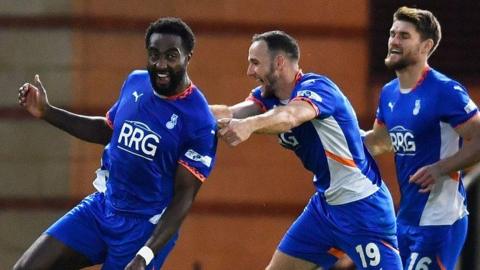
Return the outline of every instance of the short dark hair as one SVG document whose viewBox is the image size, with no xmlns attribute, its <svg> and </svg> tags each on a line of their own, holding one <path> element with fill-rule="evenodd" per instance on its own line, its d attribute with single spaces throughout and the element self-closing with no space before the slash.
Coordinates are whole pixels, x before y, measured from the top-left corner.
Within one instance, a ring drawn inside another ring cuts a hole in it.
<svg viewBox="0 0 480 270">
<path fill-rule="evenodd" d="M 192 53 L 195 43 L 195 38 L 193 32 L 189 26 L 185 22 L 178 18 L 172 17 L 164 17 L 166 18 L 161 18 L 154 22 L 150 24 L 146 31 L 145 40 L 145 44 L 146 48 L 148 48 L 151 35 L 154 33 L 171 34 L 180 36 L 182 40 L 182 45 L 187 53 Z"/>
<path fill-rule="evenodd" d="M 429 11 L 415 8 L 411 8 L 404 6 L 396 10 L 393 16 L 393 21 L 397 20 L 410 22 L 415 25 L 416 29 L 420 34 L 421 38 L 424 40 L 428 39 L 432 39 L 434 44 L 429 54 L 430 56 L 438 46 L 440 42 L 442 34 L 441 33 L 441 27 L 439 22 L 435 16 Z"/>
<path fill-rule="evenodd" d="M 274 30 L 260 34 L 255 34 L 252 38 L 252 43 L 258 41 L 265 41 L 268 47 L 269 51 L 276 53 L 280 51 L 284 52 L 290 59 L 298 61 L 300 57 L 300 50 L 297 41 L 292 37 L 286 33 L 282 31 L 278 30 Z"/>
</svg>

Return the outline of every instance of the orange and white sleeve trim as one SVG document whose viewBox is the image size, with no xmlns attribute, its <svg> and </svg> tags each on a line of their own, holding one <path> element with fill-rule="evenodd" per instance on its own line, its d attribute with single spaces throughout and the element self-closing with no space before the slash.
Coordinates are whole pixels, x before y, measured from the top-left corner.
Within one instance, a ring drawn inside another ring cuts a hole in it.
<svg viewBox="0 0 480 270">
<path fill-rule="evenodd" d="M 263 102 L 251 95 L 249 96 L 244 100 L 248 101 L 252 101 L 256 104 L 261 108 L 262 112 L 266 112 L 267 110 L 267 109 Z"/>
<path fill-rule="evenodd" d="M 179 160 L 178 163 L 184 167 L 192 173 L 197 179 L 203 183 L 206 179 L 206 177 L 195 168 L 188 165 L 188 163 L 182 160 Z"/>
<path fill-rule="evenodd" d="M 109 127 L 113 130 L 113 123 L 110 118 L 109 116 L 109 112 L 107 112 L 106 115 L 106 122 Z"/>
</svg>

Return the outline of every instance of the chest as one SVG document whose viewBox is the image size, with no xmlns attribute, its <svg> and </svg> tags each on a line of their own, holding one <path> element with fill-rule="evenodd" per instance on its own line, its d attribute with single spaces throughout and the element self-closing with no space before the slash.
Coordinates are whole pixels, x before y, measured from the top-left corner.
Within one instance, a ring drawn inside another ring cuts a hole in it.
<svg viewBox="0 0 480 270">
<path fill-rule="evenodd" d="M 388 96 L 384 99 L 381 108 L 383 110 L 384 120 L 389 131 L 396 130 L 407 130 L 413 133 L 419 134 L 430 131 L 439 125 L 439 121 L 436 98 L 428 95 L 422 91 L 415 91 L 407 94 L 403 94 L 398 92 Z"/>
<path fill-rule="evenodd" d="M 148 96 L 136 98 L 132 94 L 132 98 L 128 97 L 122 99 L 118 106 L 116 115 L 114 121 L 114 132 L 112 136 L 112 142 L 119 148 L 131 154 L 152 160 L 164 154 L 177 152 L 181 142 L 183 126 L 182 117 L 180 112 L 173 102 L 164 101 L 154 96 Z"/>
</svg>

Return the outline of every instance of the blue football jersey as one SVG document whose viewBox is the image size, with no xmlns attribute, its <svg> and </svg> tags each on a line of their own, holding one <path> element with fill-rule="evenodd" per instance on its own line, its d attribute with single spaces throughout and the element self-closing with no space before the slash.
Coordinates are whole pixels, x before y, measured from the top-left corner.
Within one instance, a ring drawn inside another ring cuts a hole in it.
<svg viewBox="0 0 480 270">
<path fill-rule="evenodd" d="M 423 194 L 418 192 L 419 185 L 409 183 L 409 178 L 420 168 L 452 155 L 461 148 L 461 139 L 455 131 L 454 128 L 466 122 L 477 113 L 477 106 L 469 97 L 466 90 L 462 85 L 431 68 L 426 68 L 421 79 L 414 88 L 408 91 L 401 91 L 398 79 L 394 79 L 383 87 L 377 112 L 377 123 L 385 125 L 390 135 L 395 154 L 396 170 L 401 193 L 401 199 L 398 220 L 404 223 L 414 225 L 450 225 L 467 214 L 465 192 L 461 179 L 461 172 L 454 173 L 437 182 L 430 193 Z"/>
<path fill-rule="evenodd" d="M 324 76 L 312 73 L 303 74 L 299 73 L 296 84 L 289 100 L 281 101 L 275 97 L 265 98 L 261 97 L 261 87 L 255 88 L 247 99 L 255 102 L 265 111 L 287 103 L 293 100 L 302 100 L 307 102 L 317 111 L 317 117 L 285 133 L 279 134 L 279 142 L 283 146 L 294 151 L 301 160 L 305 168 L 314 173 L 314 184 L 318 192 L 324 194 L 327 202 L 332 205 L 344 204 L 362 199 L 376 192 L 381 184 L 379 172 L 373 160 L 365 149 L 361 137 L 357 119 L 351 104 L 338 87 L 330 80 Z"/>
<path fill-rule="evenodd" d="M 206 99 L 197 87 L 192 85 L 177 96 L 165 98 L 156 94 L 151 85 L 148 72 L 144 70 L 139 70 L 131 73 L 125 81 L 119 98 L 107 114 L 107 120 L 113 129 L 113 133 L 110 143 L 105 147 L 102 159 L 102 169 L 98 174 L 102 175 L 107 179 L 106 185 L 103 189 L 96 183 L 106 195 L 106 204 L 118 211 L 147 215 L 157 215 L 162 212 L 174 196 L 174 178 L 178 166 L 184 166 L 201 181 L 205 180 L 214 166 L 217 141 L 216 136 L 216 122 L 208 107 Z"/>
</svg>

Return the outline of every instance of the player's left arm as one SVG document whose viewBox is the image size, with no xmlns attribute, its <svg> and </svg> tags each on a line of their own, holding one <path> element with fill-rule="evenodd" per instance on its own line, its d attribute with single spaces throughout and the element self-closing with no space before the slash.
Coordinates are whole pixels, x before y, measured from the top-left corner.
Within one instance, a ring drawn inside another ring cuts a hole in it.
<svg viewBox="0 0 480 270">
<path fill-rule="evenodd" d="M 153 252 L 153 254 L 157 254 L 178 230 L 191 207 L 196 195 L 200 188 L 202 183 L 195 175 L 182 165 L 179 165 L 176 174 L 175 179 L 174 196 L 170 204 L 163 214 L 151 236 L 145 244 L 146 247 L 150 248 Z M 125 269 L 145 269 L 145 260 L 141 255 L 136 255 Z"/>
<path fill-rule="evenodd" d="M 463 139 L 464 143 L 462 148 L 452 156 L 442 159 L 435 163 L 421 168 L 410 178 L 410 182 L 421 186 L 420 192 L 427 192 L 431 190 L 434 183 L 439 177 L 468 167 L 480 161 L 480 114 L 478 113 L 464 123 L 454 129 Z"/>
<path fill-rule="evenodd" d="M 219 133 L 224 140 L 231 146 L 235 146 L 248 139 L 253 133 L 276 134 L 286 132 L 304 123 L 313 119 L 317 116 L 317 110 L 310 103 L 303 100 L 293 100 L 285 106 L 280 106 L 261 114 L 245 118 L 246 119 L 221 119 L 218 123 L 221 129 L 220 129 Z"/>
</svg>

